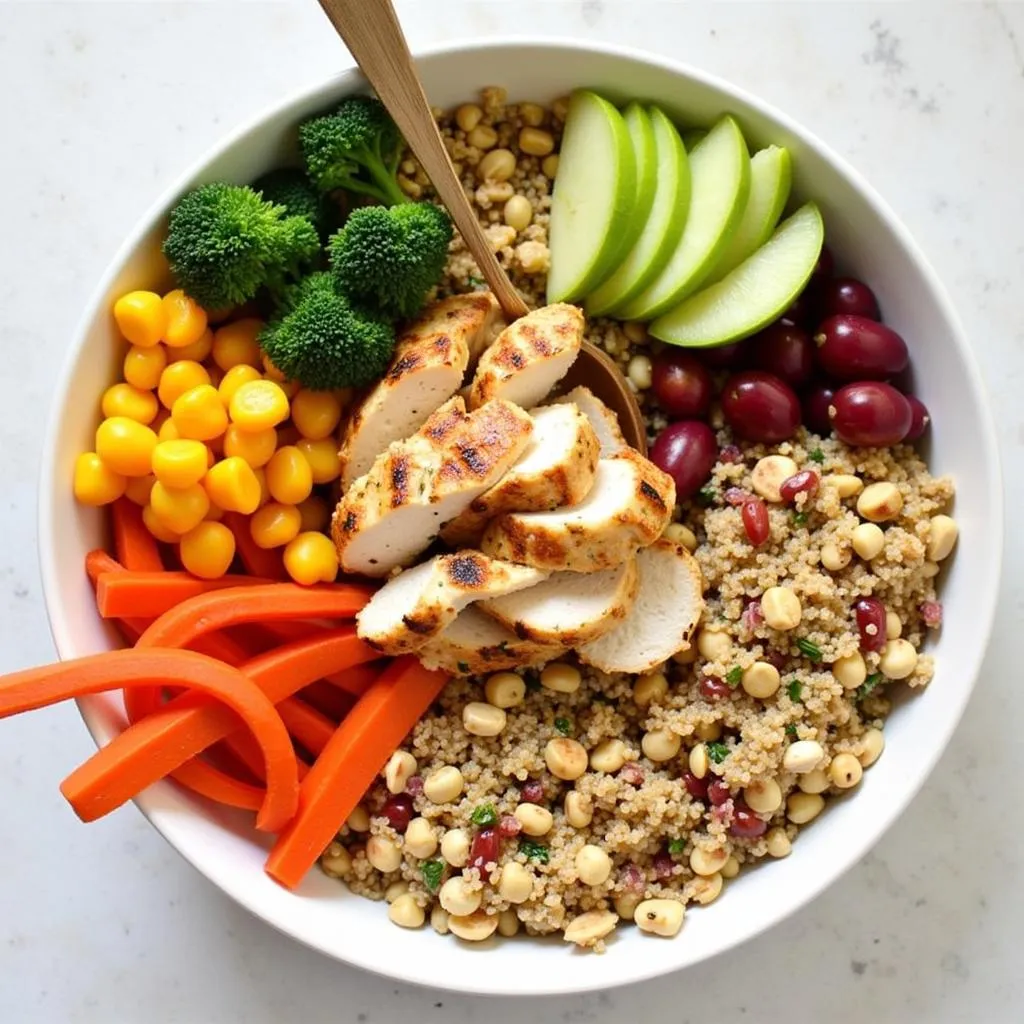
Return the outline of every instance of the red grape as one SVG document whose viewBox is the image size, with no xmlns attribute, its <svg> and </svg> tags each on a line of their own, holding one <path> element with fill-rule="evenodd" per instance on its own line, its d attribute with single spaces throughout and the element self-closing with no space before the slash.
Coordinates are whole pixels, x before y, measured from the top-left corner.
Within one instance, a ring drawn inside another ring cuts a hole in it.
<svg viewBox="0 0 1024 1024">
<path fill-rule="evenodd" d="M 842 314 L 829 317 L 821 323 L 814 337 L 819 365 L 831 377 L 842 381 L 884 379 L 904 371 L 909 361 L 907 346 L 901 336 L 885 325 L 866 317 L 850 314 Z"/>
<path fill-rule="evenodd" d="M 677 500 L 685 500 L 698 491 L 708 479 L 717 459 L 718 447 L 714 433 L 707 424 L 697 420 L 683 420 L 669 425 L 662 430 L 651 449 L 650 458 L 661 469 L 674 478 L 677 491 Z"/>
<path fill-rule="evenodd" d="M 746 345 L 742 342 L 738 342 L 727 345 L 698 349 L 700 361 L 706 366 L 714 370 L 720 370 L 733 369 L 741 363 L 746 354 Z"/>
<path fill-rule="evenodd" d="M 820 252 L 818 260 L 812 274 L 812 281 L 821 282 L 827 281 L 834 274 L 834 258 L 830 250 L 827 246 L 823 246 Z"/>
<path fill-rule="evenodd" d="M 930 422 L 930 415 L 925 405 L 914 395 L 905 395 L 907 400 L 911 407 L 912 418 L 910 427 L 903 440 L 907 442 L 912 442 L 917 440 L 924 434 Z"/>
<path fill-rule="evenodd" d="M 671 417 L 688 418 L 701 418 L 707 413 L 712 398 L 712 382 L 708 370 L 692 355 L 669 348 L 654 358 L 651 389 L 661 408 Z"/>
<path fill-rule="evenodd" d="M 834 389 L 824 384 L 820 384 L 813 387 L 804 394 L 802 405 L 803 420 L 808 429 L 817 434 L 826 436 L 831 433 L 832 427 L 828 410 L 834 398 Z"/>
<path fill-rule="evenodd" d="M 728 380 L 722 394 L 722 409 L 726 420 L 736 433 L 754 442 L 776 443 L 792 438 L 800 423 L 800 404 L 795 393 L 785 382 L 770 374 L 760 371 L 747 371 L 735 375 Z"/>
<path fill-rule="evenodd" d="M 846 385 L 835 394 L 829 410 L 830 419 L 835 433 L 844 443 L 857 446 L 886 447 L 899 443 L 907 434 L 912 425 L 912 412 L 910 404 L 902 394 L 890 385 L 875 381 L 866 381 Z"/>
<path fill-rule="evenodd" d="M 814 366 L 814 346 L 807 332 L 795 325 L 778 322 L 766 328 L 751 339 L 751 363 L 755 367 L 773 374 L 796 389 L 810 381 Z"/>
<path fill-rule="evenodd" d="M 837 278 L 822 284 L 819 294 L 820 298 L 822 315 L 829 316 L 840 314 L 853 314 L 876 320 L 880 319 L 879 308 L 876 297 L 870 287 L 857 279 L 849 278 Z"/>
</svg>

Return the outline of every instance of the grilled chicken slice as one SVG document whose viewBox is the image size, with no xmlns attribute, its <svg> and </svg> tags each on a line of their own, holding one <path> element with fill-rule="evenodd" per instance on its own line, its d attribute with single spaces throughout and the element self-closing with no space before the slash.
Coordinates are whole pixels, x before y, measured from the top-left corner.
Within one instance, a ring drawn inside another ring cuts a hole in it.
<svg viewBox="0 0 1024 1024">
<path fill-rule="evenodd" d="M 470 675 L 511 668 L 544 664 L 565 652 L 565 645 L 547 645 L 520 638 L 471 604 L 462 611 L 446 628 L 417 651 L 416 655 L 425 667 L 442 669 L 455 675 Z"/>
<path fill-rule="evenodd" d="M 565 570 L 588 573 L 618 565 L 638 549 L 651 543 L 660 536 L 670 519 L 675 501 L 675 486 L 671 478 L 634 450 L 627 449 L 612 457 L 599 461 L 593 487 L 582 502 L 574 506 L 547 512 L 513 513 L 503 515 L 491 521 L 483 535 L 480 548 L 490 556 L 554 571 Z"/>
<path fill-rule="evenodd" d="M 462 399 L 454 398 L 437 411 L 411 439 L 395 443 L 376 459 L 370 471 L 352 484 L 335 509 L 332 531 L 343 571 L 374 577 L 387 576 L 395 567 L 409 565 L 437 536 L 443 524 L 461 513 L 475 499 L 495 484 L 519 457 L 531 437 L 532 422 L 528 414 L 511 403 L 496 400 L 467 415 L 462 412 Z"/>
<path fill-rule="evenodd" d="M 441 530 L 441 538 L 452 547 L 476 546 L 488 520 L 503 512 L 548 510 L 578 503 L 586 496 L 592 486 L 599 456 L 598 440 L 588 420 L 575 406 L 566 404 L 535 409 L 531 415 L 533 430 L 530 442 L 518 461 L 496 485 L 471 503 L 465 511 Z"/>
<path fill-rule="evenodd" d="M 582 310 L 564 303 L 547 306 L 530 312 L 504 329 L 480 358 L 470 390 L 469 407 L 475 408 L 492 399 L 503 398 L 529 409 L 541 402 L 555 385 L 568 371 L 579 354 L 583 338 L 584 320 Z"/>
<path fill-rule="evenodd" d="M 357 405 L 345 424 L 340 452 L 343 489 L 368 472 L 375 458 L 392 443 L 409 437 L 438 406 L 459 390 L 467 368 L 486 344 L 498 311 L 496 300 L 488 291 L 447 298 L 433 304 L 399 336 L 391 362 L 383 377 Z"/>
<path fill-rule="evenodd" d="M 540 570 L 495 560 L 477 551 L 462 551 L 454 554 L 439 556 L 404 571 L 380 588 L 356 616 L 358 636 L 370 646 L 386 655 L 397 656 L 419 648 L 448 625 L 467 605 L 484 598 L 501 598 L 543 582 L 548 575 Z"/>
<path fill-rule="evenodd" d="M 570 648 L 593 641 L 618 625 L 625 617 L 632 605 L 638 586 L 637 557 L 633 555 L 616 567 L 591 573 L 557 572 L 536 585 L 509 595 L 480 601 L 479 608 L 520 637 L 545 644 L 561 644 Z"/>
<path fill-rule="evenodd" d="M 630 611 L 616 627 L 596 640 L 578 649 L 580 659 L 606 673 L 642 673 L 654 669 L 676 653 L 688 649 L 690 638 L 703 610 L 703 580 L 697 562 L 683 546 L 663 538 L 638 553 L 639 587 Z"/>
<path fill-rule="evenodd" d="M 551 405 L 572 403 L 585 415 L 594 430 L 600 445 L 600 456 L 606 458 L 628 447 L 622 434 L 616 414 L 585 386 L 578 386 L 564 395 L 552 400 Z"/>
</svg>

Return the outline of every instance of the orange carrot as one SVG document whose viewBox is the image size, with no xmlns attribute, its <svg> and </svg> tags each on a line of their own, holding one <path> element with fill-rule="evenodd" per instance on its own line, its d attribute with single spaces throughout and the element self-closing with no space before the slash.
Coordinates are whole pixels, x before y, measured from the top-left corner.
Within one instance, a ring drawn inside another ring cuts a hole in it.
<svg viewBox="0 0 1024 1024">
<path fill-rule="evenodd" d="M 96 594 L 97 608 L 103 618 L 121 618 L 127 616 L 155 618 L 193 597 L 213 591 L 265 584 L 270 581 L 242 575 L 228 575 L 212 580 L 199 579 L 186 572 L 163 571 L 158 573 L 125 571 L 110 573 L 101 573 L 97 581 Z"/>
<path fill-rule="evenodd" d="M 189 789 L 211 800 L 229 806 L 248 810 L 259 811 L 263 804 L 266 794 L 264 789 L 239 780 L 218 769 L 199 760 L 192 760 L 180 766 L 173 774 L 175 780 Z"/>
<path fill-rule="evenodd" d="M 371 664 L 361 664 L 352 666 L 341 672 L 326 674 L 323 679 L 328 683 L 344 693 L 357 698 L 362 696 L 379 676 L 385 667 L 386 661 L 378 661 Z"/>
<path fill-rule="evenodd" d="M 61 791 L 82 819 L 89 822 L 120 806 L 147 785 L 158 780 L 213 743 L 239 730 L 239 720 L 230 709 L 193 694 L 184 694 L 128 728 L 71 773 L 61 785 Z M 331 671 L 336 671 L 379 657 L 357 637 L 351 625 L 268 652 L 249 661 L 243 671 L 273 704 Z"/>
<path fill-rule="evenodd" d="M 170 650 L 142 650 L 134 648 L 80 658 L 55 665 L 13 673 L 0 680 L 0 718 L 65 700 L 121 687 L 179 685 L 218 698 L 217 708 L 228 716 L 237 715 L 250 729 L 262 748 L 267 775 L 267 791 L 257 819 L 257 828 L 277 832 L 295 812 L 298 786 L 295 758 L 288 734 L 271 701 L 258 685 L 237 669 L 192 651 Z M 135 776 L 126 782 L 133 795 L 155 779 L 135 772 L 130 765 L 122 774 Z M 190 693 L 179 699 L 196 699 L 199 695 Z M 168 773 L 157 766 L 157 779 Z M 155 759 L 150 758 L 147 767 L 153 770 Z M 131 736 L 131 728 L 119 737 Z"/>
<path fill-rule="evenodd" d="M 292 738 L 313 755 L 318 755 L 326 745 L 336 728 L 336 724 L 324 715 L 295 696 L 288 697 L 277 703 L 277 710 Z"/>
<path fill-rule="evenodd" d="M 95 590 L 100 574 L 113 572 L 125 572 L 124 567 L 105 551 L 101 549 L 95 549 L 87 554 L 85 562 L 86 570 L 88 576 Z M 118 626 L 127 643 L 133 645 L 149 623 L 149 619 L 132 617 L 120 618 Z"/>
<path fill-rule="evenodd" d="M 258 746 L 253 739 L 251 733 L 246 730 L 240 730 L 224 738 L 222 742 L 247 769 L 253 776 L 262 782 L 265 778 L 265 770 L 260 750 Z M 310 765 L 297 755 L 298 776 L 301 781 L 310 769 Z M 173 773 L 171 778 L 177 778 Z M 199 760 L 195 757 L 193 761 Z"/>
<path fill-rule="evenodd" d="M 300 690 L 297 695 L 311 706 L 336 723 L 342 720 L 354 704 L 354 697 L 324 680 L 317 680 Z M 379 670 L 374 668 L 369 682 L 379 674 Z M 359 666 L 360 670 L 365 666 Z"/>
<path fill-rule="evenodd" d="M 425 669 L 414 657 L 403 657 L 392 662 L 336 730 L 301 785 L 299 811 L 274 844 L 265 866 L 267 873 L 286 888 L 295 888 L 351 813 L 387 760 L 444 687 L 447 677 L 444 673 Z"/>
<path fill-rule="evenodd" d="M 248 574 L 255 577 L 261 577 L 271 580 L 286 580 L 288 576 L 284 567 L 282 549 L 263 549 L 256 545 L 251 533 L 249 518 L 238 513 L 226 513 L 223 520 L 235 537 L 237 555 Z"/>
<path fill-rule="evenodd" d="M 141 508 L 124 496 L 115 501 L 111 507 L 111 517 L 115 551 L 117 559 L 125 570 L 162 572 L 164 568 L 156 540 L 143 522 Z"/>
</svg>

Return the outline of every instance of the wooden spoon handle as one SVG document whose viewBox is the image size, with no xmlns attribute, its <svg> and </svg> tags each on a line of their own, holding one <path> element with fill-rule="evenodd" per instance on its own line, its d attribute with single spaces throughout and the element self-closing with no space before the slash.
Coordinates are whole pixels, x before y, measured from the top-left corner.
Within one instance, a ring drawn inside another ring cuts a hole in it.
<svg viewBox="0 0 1024 1024">
<path fill-rule="evenodd" d="M 528 308 L 501 267 L 491 249 L 451 164 L 429 106 L 391 0 L 319 0 L 320 4 L 419 160 L 453 219 L 482 273 L 508 319 L 515 319 L 525 314 Z"/>
</svg>

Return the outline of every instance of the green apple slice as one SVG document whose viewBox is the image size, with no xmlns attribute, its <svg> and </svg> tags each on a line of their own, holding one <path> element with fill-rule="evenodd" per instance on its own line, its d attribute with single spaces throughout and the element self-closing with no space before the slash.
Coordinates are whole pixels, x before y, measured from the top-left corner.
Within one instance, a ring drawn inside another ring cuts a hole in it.
<svg viewBox="0 0 1024 1024">
<path fill-rule="evenodd" d="M 757 152 L 751 159 L 750 189 L 743 216 L 735 233 L 706 281 L 713 282 L 720 280 L 750 256 L 768 240 L 776 227 L 788 200 L 791 186 L 791 160 L 788 150 L 782 147 L 770 146 Z"/>
<path fill-rule="evenodd" d="M 690 154 L 691 198 L 689 214 L 679 243 L 663 269 L 646 288 L 617 311 L 617 316 L 629 320 L 651 320 L 670 309 L 698 289 L 729 242 L 741 219 L 749 190 L 750 158 L 740 129 L 731 115 L 720 120 Z"/>
<path fill-rule="evenodd" d="M 613 274 L 588 296 L 585 304 L 588 315 L 615 314 L 617 306 L 624 304 L 650 283 L 663 267 L 679 242 L 687 217 L 690 201 L 690 176 L 688 159 L 679 134 L 668 117 L 658 107 L 651 107 L 650 114 L 656 157 L 653 165 L 651 207 L 639 237 Z"/>
<path fill-rule="evenodd" d="M 550 267 L 547 284 L 547 301 L 551 303 L 581 298 L 615 268 L 636 202 L 636 165 L 630 136 L 623 117 L 611 103 L 592 92 L 580 89 L 571 96 L 559 158 L 559 168 L 553 193 L 549 227 Z"/>
<path fill-rule="evenodd" d="M 803 289 L 815 268 L 824 240 L 824 225 L 815 203 L 807 203 L 781 224 L 769 241 L 723 279 L 692 296 L 651 324 L 649 330 L 654 337 L 672 344 L 687 347 L 710 347 L 727 344 L 748 337 L 779 317 Z"/>
<path fill-rule="evenodd" d="M 622 112 L 631 141 L 636 169 L 635 203 L 627 231 L 623 233 L 618 259 L 623 258 L 630 250 L 643 230 L 653 202 L 655 188 L 656 160 L 656 144 L 652 120 L 649 114 L 639 102 L 633 101 Z"/>
</svg>

